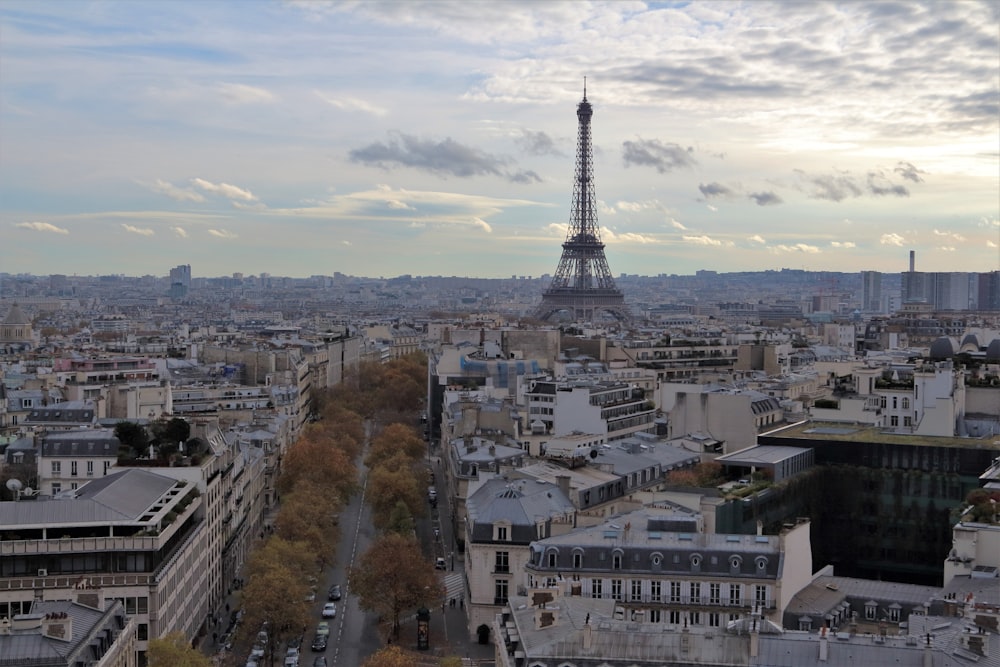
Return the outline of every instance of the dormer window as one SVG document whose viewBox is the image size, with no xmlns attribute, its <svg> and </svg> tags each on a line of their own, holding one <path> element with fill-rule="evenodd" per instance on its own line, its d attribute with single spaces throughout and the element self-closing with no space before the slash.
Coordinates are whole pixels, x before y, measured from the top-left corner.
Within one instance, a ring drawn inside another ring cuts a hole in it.
<svg viewBox="0 0 1000 667">
<path fill-rule="evenodd" d="M 692 571 L 696 572 L 700 572 L 700 567 L 702 560 L 701 554 L 692 554 L 689 558 L 690 563 Z"/>
<path fill-rule="evenodd" d="M 612 569 L 616 570 L 620 570 L 622 567 L 622 561 L 623 555 L 621 551 L 615 550 L 612 555 Z"/>
<path fill-rule="evenodd" d="M 508 524 L 494 524 L 494 541 L 510 541 L 510 533 Z"/>
<path fill-rule="evenodd" d="M 732 574 L 738 574 L 740 571 L 742 563 L 742 557 L 738 555 L 732 555 L 729 560 L 730 568 Z"/>
<path fill-rule="evenodd" d="M 758 575 L 765 574 L 768 562 L 767 558 L 763 556 L 760 556 L 755 559 L 756 570 Z"/>
</svg>

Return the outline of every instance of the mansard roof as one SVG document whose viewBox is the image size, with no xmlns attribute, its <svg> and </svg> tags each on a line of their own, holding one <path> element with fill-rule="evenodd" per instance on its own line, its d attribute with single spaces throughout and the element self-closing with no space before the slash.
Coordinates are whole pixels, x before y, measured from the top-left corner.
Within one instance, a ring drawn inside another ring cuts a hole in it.
<svg viewBox="0 0 1000 667">
<path fill-rule="evenodd" d="M 497 523 L 509 524 L 511 528 L 510 538 L 512 542 L 526 545 L 537 536 L 536 525 L 539 520 L 547 521 L 553 517 L 570 515 L 576 511 L 572 503 L 557 485 L 541 481 L 518 479 L 493 478 L 488 480 L 467 499 L 466 505 L 474 542 L 487 542 L 493 540 L 493 525 Z"/>
</svg>

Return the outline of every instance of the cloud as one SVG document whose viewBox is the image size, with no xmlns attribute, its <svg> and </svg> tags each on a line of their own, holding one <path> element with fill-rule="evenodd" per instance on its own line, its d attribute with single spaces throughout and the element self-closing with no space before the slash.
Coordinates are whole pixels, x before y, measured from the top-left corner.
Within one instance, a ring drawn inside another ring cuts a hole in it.
<svg viewBox="0 0 1000 667">
<path fill-rule="evenodd" d="M 347 240 L 343 240 L 342 239 L 341 244 L 346 246 L 350 246 L 352 245 L 351 241 Z"/>
<path fill-rule="evenodd" d="M 538 156 L 549 155 L 562 157 L 566 155 L 557 148 L 552 138 L 546 133 L 542 131 L 533 131 L 526 129 L 521 129 L 521 136 L 515 138 L 514 141 L 522 150 L 530 155 Z"/>
<path fill-rule="evenodd" d="M 474 218 L 472 222 L 473 226 L 483 230 L 487 233 L 492 233 L 492 227 L 485 221 L 480 218 Z"/>
<path fill-rule="evenodd" d="M 754 193 L 750 193 L 748 197 L 754 200 L 758 206 L 762 206 L 777 205 L 783 203 L 782 197 L 773 192 L 758 192 Z"/>
<path fill-rule="evenodd" d="M 849 242 L 831 241 L 830 246 L 834 248 L 842 248 L 846 249 L 855 248 L 856 244 L 853 242 L 847 241 Z"/>
<path fill-rule="evenodd" d="M 919 175 L 927 173 L 919 169 L 910 163 L 909 162 L 899 161 L 893 171 L 901 175 L 905 179 L 917 183 L 923 182 L 923 179 Z"/>
<path fill-rule="evenodd" d="M 895 233 L 888 233 L 886 234 L 882 234 L 880 238 L 880 244 L 884 245 L 903 246 L 906 240 L 901 236 Z"/>
<path fill-rule="evenodd" d="M 715 182 L 707 184 L 699 184 L 699 190 L 705 198 L 722 197 L 732 197 L 735 193 L 732 189 L 722 184 Z"/>
<path fill-rule="evenodd" d="M 609 228 L 603 227 L 601 230 L 602 239 L 617 242 L 629 242 L 643 244 L 648 244 L 659 243 L 655 237 L 638 233 L 626 232 L 620 234 Z"/>
<path fill-rule="evenodd" d="M 822 199 L 839 202 L 849 197 L 857 197 L 863 194 L 862 188 L 849 175 L 817 175 L 806 178 L 813 187 L 810 197 L 818 199 Z"/>
<path fill-rule="evenodd" d="M 668 173 L 678 168 L 689 168 L 697 164 L 696 160 L 692 157 L 694 149 L 690 147 L 686 148 L 674 143 L 663 143 L 658 140 L 646 140 L 641 139 L 634 141 L 625 141 L 622 145 L 622 153 L 625 166 L 652 166 L 660 173 Z"/>
<path fill-rule="evenodd" d="M 674 219 L 670 219 L 670 225 L 675 228 L 682 231 L 686 231 L 689 229 L 680 222 Z"/>
<path fill-rule="evenodd" d="M 226 230 L 208 229 L 209 234 L 218 238 L 225 239 L 233 239 L 238 238 L 238 235 L 232 232 Z"/>
<path fill-rule="evenodd" d="M 953 246 L 940 246 L 936 249 L 943 251 L 948 252 L 955 252 L 956 250 L 957 249 Z"/>
<path fill-rule="evenodd" d="M 995 242 L 991 240 L 987 240 L 986 243 L 987 247 L 993 248 L 997 248 L 998 246 L 999 245 Z"/>
<path fill-rule="evenodd" d="M 483 175 L 501 176 L 512 182 L 518 183 L 541 182 L 540 177 L 533 171 L 518 170 L 508 171 L 509 160 L 459 143 L 450 138 L 440 141 L 422 140 L 411 135 L 397 132 L 391 134 L 391 139 L 387 143 L 376 142 L 362 148 L 349 150 L 348 158 L 353 162 L 387 169 L 393 166 L 410 167 L 441 175 L 450 175 L 464 178 Z"/>
<path fill-rule="evenodd" d="M 412 211 L 417 209 L 402 201 L 392 199 L 386 201 L 386 206 L 393 210 L 408 210 Z"/>
<path fill-rule="evenodd" d="M 867 183 L 869 191 L 876 196 L 890 195 L 908 197 L 910 193 L 908 189 L 904 186 L 899 184 L 893 184 L 886 179 L 881 173 L 875 172 L 870 172 L 867 176 Z"/>
<path fill-rule="evenodd" d="M 772 251 L 777 253 L 779 252 L 815 254 L 820 253 L 820 249 L 816 246 L 810 245 L 803 243 L 799 243 L 791 245 L 780 244 L 771 247 Z"/>
<path fill-rule="evenodd" d="M 153 191 L 167 196 L 177 201 L 205 202 L 205 196 L 193 190 L 181 188 L 161 179 L 157 179 L 154 183 L 149 186 Z"/>
<path fill-rule="evenodd" d="M 274 95 L 265 89 L 244 84 L 228 83 L 219 85 L 219 89 L 226 100 L 232 103 L 239 104 L 269 103 L 274 101 Z"/>
<path fill-rule="evenodd" d="M 723 241 L 706 236 L 708 235 L 694 236 L 685 235 L 681 237 L 686 242 L 698 245 L 715 246 L 723 246 Z"/>
<path fill-rule="evenodd" d="M 153 229 L 147 228 L 141 228 L 133 226 L 128 224 L 122 223 L 121 226 L 124 230 L 130 233 L 145 236 L 151 236 L 155 233 Z"/>
<path fill-rule="evenodd" d="M 62 234 L 69 234 L 68 230 L 49 223 L 35 221 L 37 222 L 26 222 L 16 223 L 16 227 L 42 232 Z"/>
<path fill-rule="evenodd" d="M 715 212 L 719 209 L 715 206 L 710 204 L 707 204 L 706 206 L 710 211 Z"/>
<path fill-rule="evenodd" d="M 959 233 L 946 231 L 941 231 L 937 229 L 933 229 L 933 234 L 937 236 L 946 237 L 953 239 L 957 241 L 965 241 L 965 237 Z"/>
<path fill-rule="evenodd" d="M 188 232 L 183 228 L 174 226 L 171 229 L 178 237 L 183 238 L 188 238 Z"/>
<path fill-rule="evenodd" d="M 378 117 L 382 117 L 388 115 L 388 110 L 382 107 L 373 104 L 361 99 L 352 97 L 336 97 L 316 90 L 315 94 L 328 104 L 341 110 L 351 112 L 358 111 L 370 114 Z"/>
<path fill-rule="evenodd" d="M 207 192 L 214 194 L 218 194 L 233 200 L 240 200 L 250 202 L 255 202 L 259 199 L 249 191 L 230 184 L 222 183 L 216 184 L 200 178 L 193 178 L 191 182 L 197 187 Z"/>
<path fill-rule="evenodd" d="M 764 244 L 766 243 L 765 239 L 761 236 L 757 234 L 750 236 L 747 240 L 753 243 Z"/>
</svg>

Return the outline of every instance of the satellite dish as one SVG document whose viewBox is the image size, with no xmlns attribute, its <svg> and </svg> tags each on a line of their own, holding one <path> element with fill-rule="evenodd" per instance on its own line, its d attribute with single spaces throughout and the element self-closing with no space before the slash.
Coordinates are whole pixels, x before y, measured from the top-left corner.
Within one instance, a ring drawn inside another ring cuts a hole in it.
<svg viewBox="0 0 1000 667">
<path fill-rule="evenodd" d="M 23 487 L 22 481 L 12 478 L 6 481 L 6 488 L 11 491 L 15 492 L 20 491 Z"/>
<path fill-rule="evenodd" d="M 589 455 L 591 459 L 595 459 L 597 458 L 599 454 L 597 450 L 596 449 L 592 449 L 589 454 Z"/>
</svg>

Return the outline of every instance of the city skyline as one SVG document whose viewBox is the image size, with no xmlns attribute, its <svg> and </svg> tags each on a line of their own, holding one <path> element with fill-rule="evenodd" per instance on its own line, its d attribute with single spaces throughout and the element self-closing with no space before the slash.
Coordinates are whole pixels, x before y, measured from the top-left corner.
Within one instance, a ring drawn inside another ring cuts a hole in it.
<svg viewBox="0 0 1000 667">
<path fill-rule="evenodd" d="M 570 217 L 576 120 L 585 75 L 593 108 L 594 171 L 602 236 L 613 275 L 778 270 L 906 272 L 909 250 L 916 250 L 918 271 L 994 271 L 1000 266 L 1000 78 L 999 11 L 987 2 L 818 4 L 709 2 L 699 3 L 182 3 L 4 3 L 0 8 L 0 273 L 164 275 L 177 264 L 191 264 L 197 276 L 263 272 L 297 277 L 338 272 L 356 276 L 451 275 L 493 278 L 550 274 L 558 260 Z"/>
</svg>

